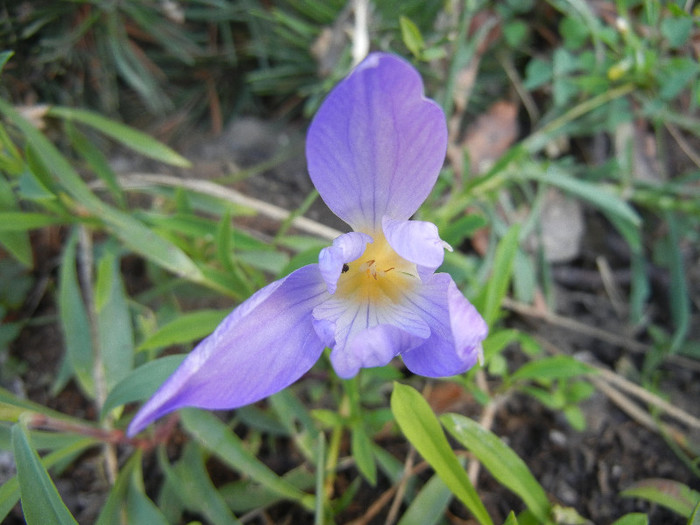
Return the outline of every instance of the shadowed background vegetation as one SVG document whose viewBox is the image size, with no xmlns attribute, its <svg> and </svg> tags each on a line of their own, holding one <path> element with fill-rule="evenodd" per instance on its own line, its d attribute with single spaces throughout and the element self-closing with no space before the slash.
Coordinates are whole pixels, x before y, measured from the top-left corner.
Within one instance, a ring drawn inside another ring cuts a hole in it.
<svg viewBox="0 0 700 525">
<path fill-rule="evenodd" d="M 576 0 L 543 2 L 270 0 L 50 1 L 9 1 L 0 5 L 0 424 L 0 521 L 11 523 L 403 523 L 700 524 L 700 380 L 700 111 L 700 21 L 690 2 Z M 482 365 L 459 377 L 436 381 L 410 375 L 398 361 L 345 382 L 336 377 L 325 357 L 295 386 L 257 404 L 224 414 L 185 409 L 130 441 L 122 434 L 135 410 L 175 368 L 186 353 L 236 305 L 266 284 L 311 261 L 344 228 L 324 207 L 304 170 L 303 132 L 326 93 L 347 73 L 364 34 L 373 50 L 391 51 L 410 60 L 423 75 L 427 95 L 441 103 L 449 120 L 450 144 L 438 185 L 417 216 L 438 224 L 442 237 L 455 248 L 442 265 L 491 326 Z"/>
</svg>

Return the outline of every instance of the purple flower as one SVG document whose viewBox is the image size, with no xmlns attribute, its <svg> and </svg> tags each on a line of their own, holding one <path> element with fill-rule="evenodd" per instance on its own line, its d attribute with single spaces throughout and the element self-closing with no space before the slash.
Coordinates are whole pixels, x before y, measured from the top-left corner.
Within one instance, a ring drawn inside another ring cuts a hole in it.
<svg viewBox="0 0 700 525">
<path fill-rule="evenodd" d="M 410 64 L 393 55 L 374 52 L 328 95 L 312 122 L 307 137 L 306 152 L 311 179 L 329 208 L 354 229 L 342 235 L 320 253 L 318 264 L 306 266 L 258 291 L 229 315 L 210 336 L 203 340 L 135 416 L 127 431 L 131 436 L 164 414 L 185 406 L 213 409 L 231 409 L 258 401 L 294 383 L 313 366 L 327 346 L 333 367 L 341 378 L 351 378 L 363 367 L 384 366 L 400 353 L 408 370 L 424 376 L 437 377 L 461 374 L 476 364 L 487 329 L 485 321 L 461 293 L 448 274 L 434 272 L 442 264 L 446 245 L 440 238 L 435 224 L 409 220 L 433 188 L 446 155 L 447 135 L 445 116 L 437 104 L 424 97 L 421 77 Z"/>
</svg>

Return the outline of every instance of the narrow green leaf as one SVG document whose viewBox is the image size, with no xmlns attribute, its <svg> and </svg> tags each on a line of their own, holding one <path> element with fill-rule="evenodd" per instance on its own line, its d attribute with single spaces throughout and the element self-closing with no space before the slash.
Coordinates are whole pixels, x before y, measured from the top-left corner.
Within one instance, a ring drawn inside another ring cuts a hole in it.
<svg viewBox="0 0 700 525">
<path fill-rule="evenodd" d="M 146 363 L 133 370 L 110 391 L 101 412 L 101 418 L 114 408 L 136 401 L 142 401 L 153 395 L 159 386 L 171 375 L 187 355 L 179 354 L 166 356 Z"/>
<path fill-rule="evenodd" d="M 0 72 L 1 72 L 5 65 L 10 59 L 14 54 L 14 51 L 4 51 L 0 52 Z"/>
<path fill-rule="evenodd" d="M 434 525 L 438 523 L 443 519 L 448 506 L 452 500 L 453 494 L 443 481 L 439 475 L 434 475 L 423 487 L 417 495 L 413 498 L 411 503 L 408 508 L 399 521 L 397 525 L 412 525 L 416 524 L 425 525 Z"/>
<path fill-rule="evenodd" d="M 631 206 L 604 186 L 569 176 L 557 167 L 551 166 L 546 172 L 536 171 L 526 171 L 523 175 L 528 178 L 549 184 L 589 202 L 598 208 L 638 228 L 641 224 L 641 219 Z"/>
<path fill-rule="evenodd" d="M 693 490 L 686 485 L 675 480 L 656 478 L 641 480 L 619 494 L 624 497 L 634 497 L 643 499 L 663 506 L 687 519 L 691 516 L 698 504 L 700 504 L 700 492 Z"/>
<path fill-rule="evenodd" d="M 641 513 L 629 513 L 616 520 L 612 525 L 648 525 L 648 515 Z"/>
<path fill-rule="evenodd" d="M 414 447 L 432 467 L 450 489 L 467 507 L 481 524 L 492 525 L 492 521 L 468 477 L 449 444 L 437 419 L 426 400 L 412 387 L 395 382 L 391 398 L 391 409 L 401 430 Z"/>
<path fill-rule="evenodd" d="M 12 427 L 12 436 L 13 450 L 17 469 L 17 473 L 20 489 L 23 513 L 28 525 L 44 525 L 48 524 L 63 525 L 78 524 L 63 502 L 54 484 L 35 450 L 31 447 L 25 429 L 18 423 Z"/>
<path fill-rule="evenodd" d="M 413 21 L 402 15 L 399 19 L 400 27 L 403 41 L 406 46 L 416 58 L 419 58 L 425 46 L 424 41 L 419 29 Z"/>
<path fill-rule="evenodd" d="M 69 222 L 67 219 L 59 217 L 32 212 L 23 212 L 7 211 L 5 212 L 0 212 L 0 232 L 17 232 L 40 228 L 51 225 L 60 224 L 65 224 Z"/>
<path fill-rule="evenodd" d="M 99 149 L 82 133 L 67 121 L 65 128 L 69 139 L 72 145 L 87 163 L 94 173 L 102 180 L 109 191 L 119 205 L 123 208 L 126 204 L 124 193 L 119 184 L 117 178 L 108 161 Z"/>
<path fill-rule="evenodd" d="M 314 497 L 309 495 L 305 494 L 278 476 L 246 449 L 239 437 L 213 415 L 204 411 L 193 409 L 182 409 L 181 414 L 182 422 L 186 430 L 211 453 L 235 470 L 244 473 L 278 494 L 300 503 L 310 510 L 314 509 Z"/>
<path fill-rule="evenodd" d="M 688 521 L 687 525 L 700 525 L 700 502 L 698 502 L 693 511 L 688 519 Z"/>
<path fill-rule="evenodd" d="M 94 440 L 90 438 L 81 438 L 41 458 L 41 464 L 47 469 L 51 468 L 56 465 L 67 461 L 83 452 L 87 448 L 95 444 Z M 0 522 L 2 522 L 20 499 L 20 486 L 16 476 L 4 482 L 0 487 Z"/>
<path fill-rule="evenodd" d="M 669 228 L 668 247 L 669 266 L 671 281 L 669 289 L 670 297 L 671 314 L 675 327 L 674 333 L 669 351 L 673 353 L 677 352 L 687 335 L 691 322 L 691 301 L 686 280 L 684 265 L 684 258 L 680 248 L 682 242 L 679 229 L 678 221 L 675 215 L 671 213 L 666 213 L 665 217 Z"/>
<path fill-rule="evenodd" d="M 530 361 L 522 366 L 512 374 L 511 378 L 513 381 L 526 380 L 537 380 L 546 379 L 546 380 L 570 378 L 592 373 L 595 371 L 588 365 L 569 356 L 563 355 Z"/>
<path fill-rule="evenodd" d="M 100 350 L 107 388 L 111 389 L 131 371 L 133 364 L 134 352 L 133 331 L 127 297 L 121 275 L 116 245 L 112 244 L 107 246 L 99 264 L 99 269 L 95 286 L 97 290 L 104 290 L 96 305 Z"/>
<path fill-rule="evenodd" d="M 33 264 L 33 255 L 28 232 L 23 229 L 19 231 L 3 231 L 0 229 L 0 244 L 5 247 L 7 251 L 26 267 L 32 268 Z M 10 183 L 5 178 L 0 176 L 0 207 L 3 211 L 0 214 L 0 228 L 8 222 L 1 217 L 7 212 L 17 212 L 19 209 L 17 198 Z M 0 162 L 6 153 L 4 151 L 0 156 Z M 0 164 L 0 170 L 3 168 Z"/>
<path fill-rule="evenodd" d="M 190 162 L 170 148 L 148 135 L 123 124 L 116 122 L 91 111 L 80 109 L 56 106 L 51 106 L 46 115 L 53 117 L 78 122 L 92 127 L 133 150 L 153 159 L 172 165 L 182 167 L 190 167 Z"/>
<path fill-rule="evenodd" d="M 518 520 L 514 512 L 512 511 L 511 511 L 506 519 L 506 520 L 503 525 L 518 525 Z"/>
<path fill-rule="evenodd" d="M 363 427 L 359 425 L 352 429 L 351 442 L 351 447 L 352 455 L 360 472 L 373 487 L 376 483 L 377 474 L 376 465 L 372 452 L 372 441 Z"/>
<path fill-rule="evenodd" d="M 446 414 L 440 418 L 443 425 L 467 450 L 471 451 L 484 466 L 501 484 L 514 492 L 522 499 L 529 509 L 541 523 L 547 522 L 550 515 L 550 505 L 544 490 L 531 473 L 527 466 L 520 457 L 497 436 L 470 419 L 457 414 Z"/>
<path fill-rule="evenodd" d="M 158 348 L 162 348 L 173 345 L 187 343 L 200 339 L 210 334 L 226 316 L 231 311 L 227 310 L 201 310 L 182 314 L 174 320 L 166 324 L 160 328 L 139 345 L 138 349 L 142 351 Z"/>
<path fill-rule="evenodd" d="M 65 245 L 60 269 L 58 303 L 60 323 L 64 337 L 66 352 L 66 361 L 75 375 L 81 387 L 89 396 L 94 397 L 95 393 L 93 376 L 94 358 L 89 320 L 78 281 L 77 274 L 76 256 L 78 233 L 75 229 L 70 235 Z"/>
<path fill-rule="evenodd" d="M 493 266 L 489 280 L 484 291 L 479 297 L 478 301 L 481 305 L 480 311 L 489 326 L 492 327 L 498 316 L 502 301 L 506 294 L 511 280 L 513 264 L 518 247 L 519 225 L 513 225 L 500 241 L 496 250 Z"/>
<path fill-rule="evenodd" d="M 206 517 L 210 523 L 235 524 L 240 523 L 232 513 L 221 495 L 212 482 L 207 472 L 200 446 L 191 442 L 186 445 L 181 458 L 175 465 L 170 466 L 162 448 L 159 455 L 159 463 L 171 485 L 179 495 L 183 502 L 185 507 Z"/>
</svg>

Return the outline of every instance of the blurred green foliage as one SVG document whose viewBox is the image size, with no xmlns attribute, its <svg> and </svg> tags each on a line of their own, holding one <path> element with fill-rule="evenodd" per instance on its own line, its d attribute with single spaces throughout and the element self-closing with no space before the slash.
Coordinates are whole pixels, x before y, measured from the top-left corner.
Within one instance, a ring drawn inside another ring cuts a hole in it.
<svg viewBox="0 0 700 525">
<path fill-rule="evenodd" d="M 60 327 L 65 353 L 49 392 L 54 396 L 67 387 L 78 391 L 96 416 L 91 419 L 57 412 L 0 388 L 0 450 L 12 450 L 19 471 L 0 486 L 0 520 L 9 515 L 19 498 L 27 523 L 74 523 L 52 482 L 88 448 L 121 454 L 97 523 L 177 523 L 193 514 L 212 523 L 236 523 L 236 517 L 283 504 L 319 524 L 344 519 L 363 485 L 395 491 L 398 523 L 446 523 L 446 509 L 468 509 L 481 524 L 493 522 L 465 471 L 464 446 L 521 505 L 503 519 L 509 524 L 582 522 L 580 511 L 555 505 L 523 459 L 489 429 L 458 414 L 437 414 L 416 390 L 427 384 L 392 367 L 366 370 L 352 381 L 339 381 L 323 358 L 306 381 L 257 405 L 238 410 L 224 422 L 206 411 L 182 411 L 183 433 L 175 458 L 168 455 L 173 419 L 131 442 L 121 434 L 133 412 L 129 404 L 147 399 L 196 341 L 208 333 L 229 309 L 270 280 L 314 259 L 327 239 L 290 234 L 285 223 L 272 241 L 237 226 L 255 212 L 221 195 L 176 183 L 128 187 L 109 163 L 109 143 L 168 167 L 187 170 L 188 160 L 125 121 L 170 137 L 207 116 L 214 127 L 246 113 L 292 119 L 309 117 L 332 86 L 350 70 L 354 27 L 352 4 L 337 0 L 41 1 L 4 3 L 0 8 L 0 82 L 0 316 L 0 382 L 7 384 L 27 366 L 7 350 L 26 327 L 52 324 Z M 680 3 L 630 0 L 607 4 L 578 1 L 439 2 L 378 0 L 370 4 L 368 32 L 372 47 L 409 57 L 425 77 L 427 94 L 441 102 L 450 123 L 451 153 L 434 193 L 418 215 L 439 225 L 443 237 L 455 247 L 443 266 L 484 315 L 490 326 L 482 367 L 452 380 L 488 414 L 512 396 L 526 394 L 564 417 L 576 431 L 587 426 L 580 404 L 596 392 L 596 369 L 568 355 L 552 355 L 539 338 L 507 325 L 504 306 L 509 301 L 555 303 L 553 268 L 542 247 L 544 209 L 550 189 L 564 193 L 620 240 L 629 276 L 621 322 L 645 337 L 646 353 L 635 358 L 632 376 L 653 393 L 672 358 L 700 358 L 687 265 L 697 253 L 700 212 L 700 164 L 695 140 L 700 134 L 700 69 L 692 47 L 700 32 L 697 15 Z M 473 166 L 465 138 L 498 100 L 517 106 L 514 139 L 485 164 Z M 658 480 L 636 485 L 622 495 L 664 504 L 690 524 L 698 520 L 698 494 L 682 483 Z M 396 442 L 405 455 L 409 442 L 436 472 L 426 483 L 394 455 Z M 264 453 L 285 446 L 293 448 L 295 464 L 281 473 L 264 464 Z M 641 177 L 639 134 L 653 141 L 652 176 Z M 675 449 L 697 476 L 697 444 L 684 440 Z M 142 471 L 143 456 L 152 453 L 163 480 L 153 487 L 154 474 Z M 56 309 L 42 318 L 32 315 L 43 295 Z M 618 524 L 648 523 L 646 514 L 619 515 Z M 653 272 L 664 274 L 668 297 L 659 298 Z M 145 269 L 137 285 L 125 269 L 136 261 Z M 211 463 L 236 474 L 212 480 Z M 340 475 L 349 480 L 342 494 L 334 491 Z"/>
</svg>

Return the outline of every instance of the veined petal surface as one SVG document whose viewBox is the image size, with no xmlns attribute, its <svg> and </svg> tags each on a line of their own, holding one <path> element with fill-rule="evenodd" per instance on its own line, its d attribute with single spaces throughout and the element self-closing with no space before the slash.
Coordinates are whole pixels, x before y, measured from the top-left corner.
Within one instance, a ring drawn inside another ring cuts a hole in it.
<svg viewBox="0 0 700 525">
<path fill-rule="evenodd" d="M 129 426 L 128 435 L 134 435 L 154 420 L 169 412 L 185 406 L 192 406 L 210 409 L 231 409 L 255 402 L 281 390 L 294 382 L 310 369 L 320 356 L 324 346 L 313 327 L 311 311 L 329 296 L 317 265 L 308 265 L 260 290 L 234 310 L 217 328 L 192 351 L 175 372 L 140 410 Z"/>
<path fill-rule="evenodd" d="M 413 303 L 421 312 L 431 331 L 430 336 L 421 344 L 402 354 L 404 362 L 409 370 L 416 374 L 431 377 L 444 377 L 461 374 L 475 365 L 482 351 L 481 343 L 488 333 L 488 328 L 482 317 L 468 300 L 464 297 L 448 274 L 439 273 L 434 275 L 421 287 L 417 289 L 412 298 Z"/>
<path fill-rule="evenodd" d="M 309 173 L 322 198 L 332 211 L 357 231 L 380 232 L 382 217 L 386 215 L 399 220 L 408 219 L 419 207 L 431 191 L 444 161 L 447 144 L 447 129 L 444 113 L 438 105 L 424 96 L 421 77 L 409 63 L 393 55 L 373 52 L 337 85 L 324 101 L 312 122 L 307 135 L 306 150 Z"/>
<path fill-rule="evenodd" d="M 416 346 L 430 336 L 430 327 L 412 305 L 406 301 L 377 303 L 370 301 L 349 301 L 342 298 L 332 297 L 314 309 L 313 314 L 319 337 L 325 337 L 327 345 L 332 348 L 331 362 L 337 374 L 343 378 L 353 377 L 363 367 L 385 365 L 393 357 Z"/>
</svg>

